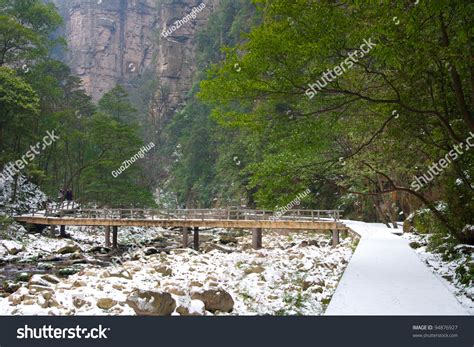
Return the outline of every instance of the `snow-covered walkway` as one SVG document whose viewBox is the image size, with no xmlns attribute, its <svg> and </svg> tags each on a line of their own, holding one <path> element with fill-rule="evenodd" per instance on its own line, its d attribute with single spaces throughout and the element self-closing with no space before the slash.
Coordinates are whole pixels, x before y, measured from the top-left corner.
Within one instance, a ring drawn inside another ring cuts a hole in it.
<svg viewBox="0 0 474 347">
<path fill-rule="evenodd" d="M 468 315 L 467 311 L 462 307 L 454 296 L 445 286 L 419 259 L 406 240 L 391 233 L 386 225 L 351 221 L 343 221 L 347 226 L 361 235 L 361 240 L 349 263 L 326 311 L 325 315 Z"/>
</svg>

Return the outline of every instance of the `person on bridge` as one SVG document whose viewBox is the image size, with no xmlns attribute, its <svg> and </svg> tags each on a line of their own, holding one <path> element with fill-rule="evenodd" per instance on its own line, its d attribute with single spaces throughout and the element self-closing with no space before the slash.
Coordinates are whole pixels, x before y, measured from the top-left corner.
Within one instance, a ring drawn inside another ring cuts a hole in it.
<svg viewBox="0 0 474 347">
<path fill-rule="evenodd" d="M 65 193 L 64 189 L 60 189 L 58 195 L 57 200 L 58 208 L 61 208 L 62 203 L 63 204 L 65 197 Z"/>
<path fill-rule="evenodd" d="M 69 189 L 66 191 L 65 198 L 67 202 L 67 208 L 69 208 L 69 206 L 73 199 L 73 194 L 71 189 Z"/>
</svg>

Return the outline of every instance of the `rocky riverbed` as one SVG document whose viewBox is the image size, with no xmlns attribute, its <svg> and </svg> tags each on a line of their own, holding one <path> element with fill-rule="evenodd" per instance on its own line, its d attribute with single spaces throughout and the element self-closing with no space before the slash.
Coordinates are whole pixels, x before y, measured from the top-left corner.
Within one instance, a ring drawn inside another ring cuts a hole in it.
<svg viewBox="0 0 474 347">
<path fill-rule="evenodd" d="M 0 315 L 228 315 L 318 315 L 323 313 L 350 258 L 354 247 L 351 237 L 343 239 L 339 246 L 331 247 L 329 235 L 310 232 L 284 232 L 266 231 L 263 238 L 264 248 L 256 251 L 251 248 L 250 232 L 240 231 L 212 230 L 201 233 L 201 251 L 180 248 L 180 233 L 158 228 L 122 228 L 119 233 L 120 250 L 115 251 L 102 247 L 104 234 L 102 229 L 86 227 L 67 228 L 68 237 L 62 239 L 48 232 L 32 234 L 16 224 L 9 227 L 8 235 L 15 235 L 13 239 L 0 241 L 0 275 L 3 285 L 0 301 Z"/>
</svg>

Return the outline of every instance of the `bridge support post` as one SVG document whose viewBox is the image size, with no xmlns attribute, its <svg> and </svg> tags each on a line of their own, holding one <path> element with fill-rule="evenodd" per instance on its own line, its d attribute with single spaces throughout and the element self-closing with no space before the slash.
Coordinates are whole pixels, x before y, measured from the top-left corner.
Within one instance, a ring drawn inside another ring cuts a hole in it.
<svg viewBox="0 0 474 347">
<path fill-rule="evenodd" d="M 106 225 L 108 226 L 105 226 L 105 247 L 110 248 L 110 226 Z"/>
<path fill-rule="evenodd" d="M 340 240 L 339 239 L 339 230 L 332 230 L 332 246 L 336 246 L 338 245 Z"/>
<path fill-rule="evenodd" d="M 182 246 L 183 248 L 187 248 L 188 246 L 188 227 L 183 227 L 182 230 Z"/>
<path fill-rule="evenodd" d="M 193 240 L 194 250 L 199 251 L 199 227 L 194 227 L 193 238 Z"/>
<path fill-rule="evenodd" d="M 118 246 L 118 241 L 117 243 L 118 235 L 118 226 L 113 226 L 112 243 L 112 248 L 116 249 Z"/>
<path fill-rule="evenodd" d="M 260 249 L 262 246 L 262 229 L 260 228 L 256 228 L 252 230 L 252 247 L 255 249 Z"/>
<path fill-rule="evenodd" d="M 66 234 L 65 225 L 61 225 L 60 228 L 60 237 L 66 237 Z"/>
</svg>

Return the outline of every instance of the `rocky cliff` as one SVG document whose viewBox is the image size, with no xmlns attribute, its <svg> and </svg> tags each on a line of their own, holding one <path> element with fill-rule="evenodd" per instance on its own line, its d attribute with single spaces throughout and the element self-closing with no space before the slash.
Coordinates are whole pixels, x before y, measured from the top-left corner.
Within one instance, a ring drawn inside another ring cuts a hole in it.
<svg viewBox="0 0 474 347">
<path fill-rule="evenodd" d="M 126 84 L 145 73 L 155 74 L 160 86 L 152 107 L 152 117 L 165 118 L 178 107 L 189 89 L 195 69 L 196 40 L 194 35 L 206 22 L 220 0 L 50 0 L 55 3 L 64 18 L 65 24 L 62 33 L 68 44 L 68 50 L 64 58 L 74 73 L 82 78 L 85 89 L 96 101 L 117 83 Z M 180 24 L 173 31 L 173 24 L 179 20 Z M 160 34 L 167 29 L 166 37 Z"/>
</svg>

